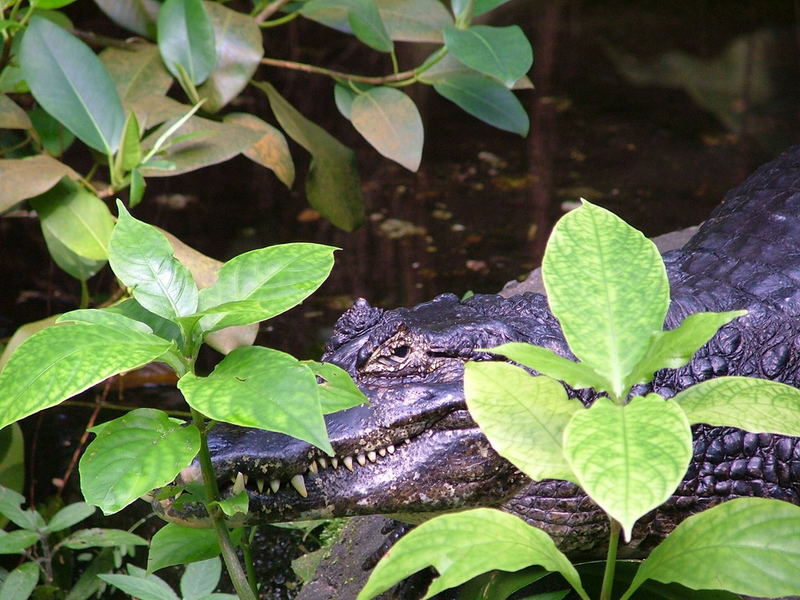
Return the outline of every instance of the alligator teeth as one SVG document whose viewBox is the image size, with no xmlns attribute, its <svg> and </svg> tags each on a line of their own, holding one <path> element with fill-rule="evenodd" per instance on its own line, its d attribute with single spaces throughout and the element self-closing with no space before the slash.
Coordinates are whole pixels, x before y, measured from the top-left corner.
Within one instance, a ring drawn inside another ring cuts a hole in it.
<svg viewBox="0 0 800 600">
<path fill-rule="evenodd" d="M 366 457 L 363 453 L 359 453 L 356 457 L 357 462 L 363 467 L 366 463 Z"/>
<path fill-rule="evenodd" d="M 265 482 L 266 481 L 262 479 L 258 479 L 257 481 L 256 479 L 256 485 L 259 493 L 263 493 Z"/>
<path fill-rule="evenodd" d="M 280 481 L 277 479 L 272 479 L 269 484 L 272 491 L 275 493 L 280 489 Z"/>
<path fill-rule="evenodd" d="M 321 457 L 316 460 L 319 462 L 320 468 L 324 469 L 327 468 L 327 462 L 326 458 L 322 457 Z"/>
<path fill-rule="evenodd" d="M 389 445 L 386 449 L 389 454 L 394 454 L 395 452 L 395 446 L 393 445 Z"/>
<path fill-rule="evenodd" d="M 349 471 L 354 471 L 353 460 L 352 456 L 347 456 L 343 458 L 344 467 L 345 466 Z"/>
<path fill-rule="evenodd" d="M 290 482 L 292 486 L 301 496 L 305 498 L 308 494 L 305 485 L 304 479 L 302 475 L 298 474 L 293 476 Z"/>
<path fill-rule="evenodd" d="M 404 444 L 410 444 L 411 442 L 412 441 L 408 438 L 407 437 L 404 441 Z"/>
<path fill-rule="evenodd" d="M 237 472 L 234 482 L 232 490 L 234 495 L 237 495 L 242 492 L 245 488 L 245 477 L 242 472 Z"/>
<path fill-rule="evenodd" d="M 333 469 L 337 469 L 339 465 L 339 460 L 337 457 L 333 457 L 331 460 L 331 464 Z"/>
<path fill-rule="evenodd" d="M 385 457 L 387 452 L 386 449 L 382 448 L 378 450 L 378 454 L 382 457 Z"/>
<path fill-rule="evenodd" d="M 249 480 L 249 476 L 247 474 L 241 473 L 243 477 L 244 485 L 246 486 Z"/>
<path fill-rule="evenodd" d="M 315 460 L 312 460 L 310 464 L 309 463 L 308 471 L 312 474 L 316 474 L 318 473 L 318 469 L 317 464 Z"/>
<path fill-rule="evenodd" d="M 367 457 L 369 461 L 374 463 L 377 459 L 377 455 L 375 451 L 370 451 L 367 453 Z"/>
</svg>

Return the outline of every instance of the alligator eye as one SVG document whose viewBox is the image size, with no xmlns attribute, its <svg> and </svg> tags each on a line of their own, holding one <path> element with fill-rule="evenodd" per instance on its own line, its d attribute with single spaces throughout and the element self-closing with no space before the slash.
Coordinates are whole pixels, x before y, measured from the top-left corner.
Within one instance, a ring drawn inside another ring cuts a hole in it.
<svg viewBox="0 0 800 600">
<path fill-rule="evenodd" d="M 393 356 L 399 358 L 403 358 L 407 356 L 410 350 L 409 346 L 403 345 L 398 347 L 393 350 Z"/>
</svg>

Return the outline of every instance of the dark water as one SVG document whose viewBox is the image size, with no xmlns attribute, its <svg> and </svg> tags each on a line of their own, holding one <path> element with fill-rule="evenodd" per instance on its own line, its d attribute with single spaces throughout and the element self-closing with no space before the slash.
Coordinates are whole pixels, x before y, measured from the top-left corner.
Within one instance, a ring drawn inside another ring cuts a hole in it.
<svg viewBox="0 0 800 600">
<path fill-rule="evenodd" d="M 259 342 L 304 356 L 317 356 L 334 318 L 359 295 L 382 306 L 411 305 L 443 292 L 493 292 L 538 265 L 549 227 L 580 195 L 615 211 L 648 234 L 655 235 L 701 221 L 729 190 L 760 164 L 800 139 L 800 41 L 797 2 L 700 2 L 544 1 L 514 0 L 499 11 L 492 24 L 518 23 L 533 41 L 536 58 L 531 77 L 537 89 L 519 94 L 531 113 L 532 131 L 527 139 L 497 131 L 474 120 L 429 90 L 415 92 L 426 122 L 426 144 L 420 173 L 410 173 L 376 155 L 337 113 L 328 81 L 265 70 L 261 78 L 277 78 L 278 87 L 303 111 L 358 151 L 368 218 L 364 228 L 350 235 L 339 231 L 307 211 L 300 182 L 290 193 L 268 172 L 241 158 L 188 176 L 152 180 L 137 216 L 171 231 L 202 252 L 223 260 L 248 249 L 289 241 L 313 241 L 341 246 L 334 272 L 320 292 L 302 306 L 263 326 Z M 77 306 L 79 287 L 50 263 L 35 218 L 0 219 L 0 335 L 9 335 L 17 325 Z M 288 32 L 298 43 L 290 58 L 361 72 L 376 68 L 354 54 L 352 44 L 311 24 L 294 23 Z M 60 421 L 31 421 L 41 434 L 30 463 L 53 467 L 30 470 L 37 496 L 54 492 L 51 482 L 64 468 L 44 458 L 43 447 L 61 444 L 67 462 L 77 439 L 56 441 L 46 437 Z M 112 290 L 112 278 L 106 270 L 89 283 L 98 301 Z M 242 101 L 269 116 L 262 96 L 249 92 Z M 301 41 L 326 36 L 332 40 L 315 53 Z M 285 43 L 277 40 L 268 51 L 280 56 Z M 294 147 L 301 174 L 306 166 L 302 151 Z M 87 412 L 73 428 L 79 437 Z M 410 65 L 417 59 L 409 53 L 400 57 Z"/>
</svg>

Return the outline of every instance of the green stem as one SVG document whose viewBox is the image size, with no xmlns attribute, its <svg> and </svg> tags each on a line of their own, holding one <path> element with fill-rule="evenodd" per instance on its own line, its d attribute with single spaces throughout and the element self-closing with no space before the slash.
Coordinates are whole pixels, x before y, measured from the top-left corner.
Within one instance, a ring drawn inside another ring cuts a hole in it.
<svg viewBox="0 0 800 600">
<path fill-rule="evenodd" d="M 600 600 L 611 600 L 616 562 L 617 551 L 620 533 L 620 524 L 612 518 L 609 518 L 610 522 L 609 544 L 601 591 L 600 596 Z"/>
<path fill-rule="evenodd" d="M 280 26 L 290 22 L 300 16 L 300 12 L 293 12 L 281 17 L 260 23 L 258 27 L 264 28 L 268 28 Z"/>
<path fill-rule="evenodd" d="M 250 528 L 249 530 L 245 530 L 245 534 L 243 537 L 242 549 L 248 581 L 253 592 L 257 594 L 257 584 L 251 545 L 252 539 L 255 533 L 255 528 Z"/>
<path fill-rule="evenodd" d="M 266 6 L 255 18 L 256 23 L 261 24 L 265 22 L 270 17 L 277 12 L 285 5 L 292 0 L 276 0 Z"/>
<path fill-rule="evenodd" d="M 207 442 L 207 429 L 204 423 L 204 418 L 198 411 L 191 409 L 192 418 L 195 425 L 201 431 L 201 443 L 198 457 L 200 463 L 206 494 L 209 499 L 206 508 L 216 532 L 223 559 L 236 592 L 241 600 L 258 600 L 250 585 L 232 543 L 221 509 L 215 504 L 210 504 L 219 497 L 219 491 L 214 473 Z"/>
<path fill-rule="evenodd" d="M 80 305 L 78 306 L 82 309 L 88 308 L 90 299 L 87 280 L 82 279 L 80 280 L 81 294 Z"/>
</svg>

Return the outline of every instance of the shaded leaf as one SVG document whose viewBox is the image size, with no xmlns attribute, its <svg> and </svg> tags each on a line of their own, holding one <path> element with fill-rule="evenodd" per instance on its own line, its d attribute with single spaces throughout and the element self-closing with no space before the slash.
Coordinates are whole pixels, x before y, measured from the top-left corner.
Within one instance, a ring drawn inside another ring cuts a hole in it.
<svg viewBox="0 0 800 600">
<path fill-rule="evenodd" d="M 98 593 L 105 587 L 105 583 L 97 577 L 101 573 L 108 573 L 113 571 L 114 567 L 114 558 L 112 550 L 107 548 L 100 551 L 82 573 L 80 577 L 67 594 L 65 600 L 86 600 L 91 596 Z"/>
<path fill-rule="evenodd" d="M 333 455 L 321 411 L 316 380 L 312 371 L 289 354 L 263 347 L 248 347 L 235 349 L 219 363 L 208 377 L 199 377 L 188 373 L 178 381 L 178 386 L 191 407 L 212 419 L 246 427 L 255 427 L 286 434 L 306 441 Z"/>
<path fill-rule="evenodd" d="M 183 600 L 196 600 L 213 592 L 219 581 L 222 566 L 219 557 L 215 557 L 201 561 L 191 563 L 187 565 L 185 571 L 180 580 L 180 589 Z"/>
<path fill-rule="evenodd" d="M 157 46 L 153 44 L 136 44 L 127 49 L 109 47 L 103 50 L 99 56 L 114 83 L 120 98 L 126 105 L 152 96 L 162 96 L 168 92 L 173 80 L 165 68 Z M 124 4 L 126 0 L 116 0 L 119 4 Z"/>
<path fill-rule="evenodd" d="M 357 95 L 357 92 L 350 88 L 350 86 L 337 83 L 334 87 L 334 97 L 336 106 L 339 111 L 346 119 L 351 120 L 352 114 L 352 104 Z"/>
<path fill-rule="evenodd" d="M 179 600 L 178 597 L 166 583 L 154 576 L 145 578 L 128 575 L 116 574 L 101 574 L 97 576 L 104 581 L 116 587 L 126 593 L 140 600 Z"/>
<path fill-rule="evenodd" d="M 20 62 L 27 82 L 35 99 L 52 115 L 89 146 L 105 154 L 112 154 L 118 147 L 125 117 L 119 97 L 112 81 L 99 59 L 86 45 L 60 27 L 43 18 L 34 16 L 25 32 L 20 49 Z"/>
<path fill-rule="evenodd" d="M 391 39 L 398 41 L 442 43 L 442 29 L 452 24 L 453 20 L 450 14 L 439 0 L 375 0 L 380 16 Z"/>
<path fill-rule="evenodd" d="M 467 582 L 460 588 L 458 600 L 506 600 L 510 595 L 526 586 L 539 580 L 550 573 L 538 565 L 512 572 L 494 570 L 483 574 Z"/>
<path fill-rule="evenodd" d="M 360 225 L 364 218 L 364 210 L 354 153 L 318 126 L 305 118 L 280 95 L 271 84 L 263 82 L 252 82 L 266 93 L 272 109 L 279 123 L 286 133 L 312 155 L 312 160 L 306 180 L 306 194 L 310 204 L 335 225 L 347 231 L 351 231 Z"/>
<path fill-rule="evenodd" d="M 49 521 L 46 527 L 46 531 L 51 533 L 63 530 L 80 522 L 94 514 L 96 508 L 83 502 L 76 502 L 66 506 L 57 512 Z"/>
<path fill-rule="evenodd" d="M 25 477 L 25 446 L 22 431 L 20 425 L 16 423 L 0 430 L 0 443 L 2 447 L 0 454 L 0 483 L 3 487 L 20 492 L 23 488 Z M 5 519 L 0 519 L 0 523 L 3 527 L 7 524 Z"/>
<path fill-rule="evenodd" d="M 171 343 L 153 335 L 127 329 L 97 325 L 73 324 L 46 328 L 30 338 L 17 348 L 0 374 L 0 428 L 40 410 L 55 405 L 114 374 L 137 368 L 154 360 L 170 349 Z"/>
<path fill-rule="evenodd" d="M 32 125 L 31 121 L 26 112 L 18 105 L 6 95 L 0 95 L 0 129 L 31 129 Z"/>
<path fill-rule="evenodd" d="M 485 13 L 509 1 L 510 0 L 475 0 L 474 3 L 472 15 L 474 17 Z M 463 14 L 469 0 L 451 0 L 451 3 L 453 11 L 456 16 L 460 16 Z"/>
<path fill-rule="evenodd" d="M 514 94 L 503 85 L 491 77 L 465 73 L 441 78 L 433 83 L 434 89 L 441 95 L 454 103 L 471 115 L 497 128 L 519 134 L 523 136 L 527 134 L 529 127 L 529 120 L 526 112 Z"/>
<path fill-rule="evenodd" d="M 161 338 L 172 341 L 178 344 L 182 341 L 181 333 L 177 324 L 156 314 L 149 311 L 143 307 L 132 297 L 120 303 L 103 309 L 100 311 L 88 311 L 90 312 L 115 313 L 135 322 L 138 322 L 140 326 L 145 327 Z M 81 313 L 85 311 L 73 311 L 63 316 L 66 318 L 77 313 Z"/>
<path fill-rule="evenodd" d="M 5 487 L 0 487 L 0 513 L 21 528 L 27 530 L 34 531 L 45 527 L 45 523 L 41 515 L 35 509 L 22 510 L 21 505 L 25 503 L 25 499 L 20 493 Z"/>
<path fill-rule="evenodd" d="M 674 401 L 665 401 L 655 393 L 644 397 L 636 397 L 629 404 L 622 406 L 614 404 L 609 398 L 599 397 L 589 409 L 576 412 L 565 429 L 563 440 L 564 454 L 580 485 L 599 506 L 621 524 L 626 541 L 630 540 L 631 531 L 635 522 L 646 513 L 665 502 L 675 490 L 685 474 L 692 455 L 692 436 L 688 420 L 683 410 Z"/>
<path fill-rule="evenodd" d="M 21 565 L 9 573 L 4 582 L 0 591 L 0 600 L 24 600 L 30 597 L 34 590 L 39 580 L 39 569 L 36 563 L 32 562 L 28 562 Z"/>
<path fill-rule="evenodd" d="M 111 547 L 135 545 L 148 545 L 147 541 L 139 536 L 124 530 L 97 528 L 90 528 L 77 531 L 73 533 L 60 542 L 59 545 L 75 550 L 80 550 L 92 547 Z"/>
<path fill-rule="evenodd" d="M 520 518 L 497 510 L 482 508 L 440 516 L 426 521 L 400 539 L 374 569 L 366 585 L 358 595 L 358 600 L 367 600 L 387 589 L 402 579 L 428 566 L 434 566 L 440 575 L 433 581 L 424 598 L 430 598 L 441 591 L 459 585 L 474 576 L 492 569 L 514 571 L 533 565 L 540 565 L 549 571 L 558 571 L 570 582 L 583 600 L 588 600 L 575 569 L 546 533 L 527 524 Z"/>
<path fill-rule="evenodd" d="M 93 276 L 107 264 L 107 259 L 98 260 L 86 258 L 76 253 L 64 244 L 47 229 L 42 230 L 44 239 L 51 257 L 56 264 L 67 273 L 73 277 L 80 280 L 87 280 Z"/>
<path fill-rule="evenodd" d="M 445 46 L 456 58 L 467 66 L 481 73 L 495 77 L 509 87 L 528 72 L 532 66 L 533 56 L 530 44 L 522 30 L 517 26 L 497 27 L 482 25 L 476 25 L 464 30 L 451 25 L 443 30 Z"/>
<path fill-rule="evenodd" d="M 148 95 L 129 102 L 130 110 L 136 114 L 142 131 L 148 130 L 168 120 L 173 120 L 178 119 L 190 111 L 192 107 L 181 103 L 169 97 L 157 95 Z M 150 138 L 150 146 L 155 138 Z"/>
<path fill-rule="evenodd" d="M 58 121 L 40 107 L 33 107 L 28 114 L 44 150 L 52 156 L 57 157 L 61 156 L 71 145 L 75 141 L 75 136 Z"/>
<path fill-rule="evenodd" d="M 198 91 L 201 97 L 207 98 L 203 109 L 213 112 L 218 111 L 241 92 L 255 72 L 264 53 L 261 31 L 253 18 L 216 3 L 206 3 L 206 8 L 215 33 L 216 61 L 215 66 L 208 79 Z"/>
<path fill-rule="evenodd" d="M 216 535 L 213 529 L 202 529 L 185 527 L 174 523 L 168 523 L 153 535 L 148 556 L 147 567 L 148 572 L 154 572 L 165 567 L 205 560 L 216 557 L 220 554 L 220 550 Z"/>
<path fill-rule="evenodd" d="M 345 10 L 350 31 L 362 42 L 374 49 L 383 52 L 389 52 L 393 49 L 393 45 L 376 6 L 372 0 L 307 0 L 299 11 L 303 16 L 329 24 L 331 13 L 335 14 Z M 344 29 L 339 25 L 338 29 Z M 322 14 L 322 19 L 318 18 Z"/>
<path fill-rule="evenodd" d="M 0 354 L 0 372 L 5 365 L 16 348 L 26 340 L 39 331 L 54 324 L 59 315 L 52 315 L 40 320 L 24 324 L 17 329 L 8 341 Z"/>
<path fill-rule="evenodd" d="M 116 23 L 124 28 L 151 39 L 156 37 L 156 21 L 161 3 L 156 0 L 94 0 L 101 10 Z"/>
<path fill-rule="evenodd" d="M 179 80 L 181 67 L 189 77 L 193 84 L 198 85 L 206 80 L 214 68 L 216 61 L 215 39 L 214 30 L 204 4 L 201 0 L 166 0 L 159 11 L 158 18 L 158 44 L 160 53 L 168 71 Z"/>
<path fill-rule="evenodd" d="M 800 594 L 800 580 L 796 577 L 800 566 L 800 538 L 796 533 L 800 527 L 800 507 L 777 500 L 761 498 L 738 498 L 723 503 L 686 519 L 658 546 L 642 564 L 629 590 L 622 596 L 624 600 L 648 578 L 666 583 L 677 582 L 694 589 L 721 589 L 750 596 L 773 597 Z"/>
<path fill-rule="evenodd" d="M 314 374 L 322 380 L 318 387 L 320 403 L 323 414 L 328 414 L 362 404 L 368 401 L 363 392 L 357 387 L 349 374 L 343 369 L 331 363 L 307 360 L 300 362 L 309 367 Z"/>
<path fill-rule="evenodd" d="M 128 171 L 139 165 L 142 157 L 139 125 L 135 113 L 131 112 L 127 116 L 120 148 L 116 156 L 117 162 L 117 167 L 121 173 Z"/>
<path fill-rule="evenodd" d="M 44 193 L 55 185 L 64 177 L 72 179 L 80 179 L 79 175 L 68 166 L 45 154 L 19 159 L 0 159 L 0 178 L 4 182 L 0 189 L 0 212 L 7 211 L 21 201 Z"/>
<path fill-rule="evenodd" d="M 479 425 L 495 450 L 534 480 L 549 479 L 559 479 L 576 480 L 562 450 L 564 430 L 573 415 L 584 407 L 577 399 L 569 399 L 563 386 L 558 382 L 547 377 L 534 377 L 518 367 L 504 363 L 494 362 L 470 362 L 465 366 L 464 391 L 470 413 Z"/>
<path fill-rule="evenodd" d="M 152 489 L 166 485 L 173 480 L 182 469 L 188 465 L 198 452 L 200 443 L 200 433 L 194 425 L 179 426 L 165 413 L 152 409 L 136 409 L 123 416 L 103 425 L 96 438 L 90 443 L 80 461 L 81 489 L 86 501 L 99 507 L 107 515 L 118 511 Z M 137 469 L 131 469 L 130 465 L 137 465 Z"/>
<path fill-rule="evenodd" d="M 130 177 L 129 200 L 129 206 L 132 208 L 139 204 L 143 197 L 146 188 L 146 184 L 145 180 L 141 174 L 140 170 L 135 168 L 131 172 Z"/>
<path fill-rule="evenodd" d="M 0 554 L 21 554 L 26 549 L 39 541 L 39 535 L 34 531 L 20 529 L 9 533 L 4 531 L 0 533 Z"/>
<path fill-rule="evenodd" d="M 230 113 L 225 116 L 224 120 L 257 132 L 261 135 L 260 139 L 250 147 L 243 151 L 244 156 L 257 163 L 272 170 L 278 178 L 287 188 L 291 188 L 294 182 L 295 168 L 285 136 L 278 129 L 249 113 Z"/>
<path fill-rule="evenodd" d="M 397 89 L 386 87 L 376 87 L 357 95 L 351 105 L 351 119 L 354 126 L 365 139 L 383 155 L 397 162 L 411 171 L 416 171 L 421 160 L 424 132 L 422 120 L 415 104 L 407 95 Z"/>
</svg>

